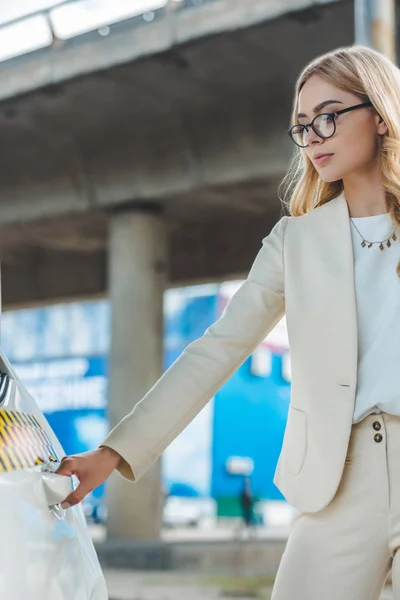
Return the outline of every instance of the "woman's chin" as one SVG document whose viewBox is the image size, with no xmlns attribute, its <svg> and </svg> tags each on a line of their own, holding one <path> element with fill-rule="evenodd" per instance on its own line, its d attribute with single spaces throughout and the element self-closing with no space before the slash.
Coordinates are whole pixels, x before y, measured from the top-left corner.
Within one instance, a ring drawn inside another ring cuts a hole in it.
<svg viewBox="0 0 400 600">
<path fill-rule="evenodd" d="M 330 173 L 328 169 L 322 169 L 319 173 L 319 179 L 324 182 L 327 183 L 332 183 L 342 179 L 342 175 L 337 173 L 332 170 Z"/>
</svg>

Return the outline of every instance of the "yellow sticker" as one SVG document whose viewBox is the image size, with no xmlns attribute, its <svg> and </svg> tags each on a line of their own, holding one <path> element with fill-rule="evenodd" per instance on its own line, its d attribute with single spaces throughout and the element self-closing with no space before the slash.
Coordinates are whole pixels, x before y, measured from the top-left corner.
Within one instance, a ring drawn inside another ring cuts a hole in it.
<svg viewBox="0 0 400 600">
<path fill-rule="evenodd" d="M 58 457 L 53 447 L 50 439 L 35 416 L 31 414 L 17 411 L 0 410 L 0 472 L 17 470 L 30 468 L 44 463 L 53 462 L 58 462 Z"/>
</svg>

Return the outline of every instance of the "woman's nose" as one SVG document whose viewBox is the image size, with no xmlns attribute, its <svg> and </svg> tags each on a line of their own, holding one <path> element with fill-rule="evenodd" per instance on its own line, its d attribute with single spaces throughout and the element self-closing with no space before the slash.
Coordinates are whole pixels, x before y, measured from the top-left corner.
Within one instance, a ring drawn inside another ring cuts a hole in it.
<svg viewBox="0 0 400 600">
<path fill-rule="evenodd" d="M 309 126 L 308 131 L 306 131 L 304 135 L 306 142 L 310 145 L 316 142 L 320 143 L 321 141 L 322 143 L 322 138 L 315 133 L 313 129 Z"/>
</svg>

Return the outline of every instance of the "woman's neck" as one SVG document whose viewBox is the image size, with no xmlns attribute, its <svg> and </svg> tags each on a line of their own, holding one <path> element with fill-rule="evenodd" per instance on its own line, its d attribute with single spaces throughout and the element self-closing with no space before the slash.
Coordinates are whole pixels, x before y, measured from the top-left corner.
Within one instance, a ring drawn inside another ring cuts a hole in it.
<svg viewBox="0 0 400 600">
<path fill-rule="evenodd" d="M 388 211 L 384 190 L 380 186 L 375 189 L 356 190 L 358 191 L 344 188 L 344 194 L 346 198 L 349 210 L 350 217 L 365 217 L 378 215 L 389 212 Z"/>
</svg>

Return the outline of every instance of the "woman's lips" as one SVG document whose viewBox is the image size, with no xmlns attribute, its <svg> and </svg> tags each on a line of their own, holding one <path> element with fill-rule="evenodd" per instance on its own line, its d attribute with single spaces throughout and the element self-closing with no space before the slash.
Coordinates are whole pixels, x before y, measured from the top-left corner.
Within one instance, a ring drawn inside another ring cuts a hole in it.
<svg viewBox="0 0 400 600">
<path fill-rule="evenodd" d="M 322 165 L 326 163 L 333 155 L 334 154 L 325 154 L 314 159 L 314 162 L 319 165 Z"/>
</svg>

